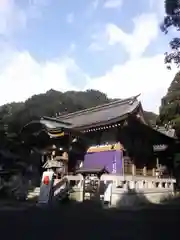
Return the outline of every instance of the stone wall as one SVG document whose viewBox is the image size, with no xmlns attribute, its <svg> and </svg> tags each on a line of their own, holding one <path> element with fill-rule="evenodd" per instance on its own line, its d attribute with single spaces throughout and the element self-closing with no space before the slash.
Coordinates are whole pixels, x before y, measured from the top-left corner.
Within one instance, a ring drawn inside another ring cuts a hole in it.
<svg viewBox="0 0 180 240">
<path fill-rule="evenodd" d="M 100 192 L 100 198 L 110 206 L 112 207 L 129 206 L 149 204 L 157 204 L 162 202 L 174 196 L 174 187 L 175 179 L 159 179 L 147 177 L 148 178 L 142 177 L 124 176 L 106 175 L 101 176 L 101 183 L 103 186 L 104 192 Z M 77 201 L 83 201 L 83 179 L 81 178 L 78 182 L 79 186 L 77 185 L 74 187 L 72 193 L 70 194 L 71 198 Z"/>
<path fill-rule="evenodd" d="M 168 199 L 174 196 L 174 187 L 175 179 L 159 179 L 151 177 L 122 176 L 110 175 L 105 174 L 101 176 L 100 183 L 97 193 L 95 195 L 97 196 L 96 200 L 104 206 L 104 204 L 109 207 L 135 206 L 149 204 L 155 204 L 162 203 L 166 199 Z M 52 199 L 47 200 L 47 202 L 55 200 L 60 200 L 62 196 L 68 194 L 71 200 L 78 202 L 82 202 L 91 195 L 88 191 L 84 194 L 84 177 L 80 174 L 75 176 L 71 175 L 66 176 L 59 180 L 55 180 L 52 186 L 52 190 L 48 190 L 49 188 L 47 185 L 43 187 L 48 189 L 45 191 L 52 191 Z"/>
</svg>

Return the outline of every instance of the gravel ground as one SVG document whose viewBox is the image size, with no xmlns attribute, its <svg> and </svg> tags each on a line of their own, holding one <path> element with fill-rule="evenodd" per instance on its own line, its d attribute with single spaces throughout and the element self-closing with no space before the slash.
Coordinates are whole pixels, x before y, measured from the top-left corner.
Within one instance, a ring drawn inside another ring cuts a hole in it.
<svg viewBox="0 0 180 240">
<path fill-rule="evenodd" d="M 180 206 L 152 206 L 147 209 L 129 210 L 117 210 L 113 209 L 109 210 L 102 210 L 100 207 L 89 204 L 83 204 L 67 205 L 67 204 L 60 207 L 48 208 L 44 209 L 36 207 L 24 206 L 12 206 L 10 208 L 0 205 L 0 231 L 2 239 L 29 239 L 33 240 L 37 239 L 41 240 L 50 239 L 48 240 L 59 239 L 87 239 L 91 240 L 96 239 L 137 239 L 156 240 L 167 239 L 169 240 L 179 234 L 178 229 L 180 225 Z"/>
</svg>

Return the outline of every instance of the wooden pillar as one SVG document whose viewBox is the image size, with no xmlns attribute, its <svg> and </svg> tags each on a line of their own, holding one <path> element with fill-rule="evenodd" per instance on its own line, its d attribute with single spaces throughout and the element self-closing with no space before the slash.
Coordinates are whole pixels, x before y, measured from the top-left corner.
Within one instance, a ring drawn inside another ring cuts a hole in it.
<svg viewBox="0 0 180 240">
<path fill-rule="evenodd" d="M 71 164 L 70 163 L 70 149 L 73 138 L 72 140 L 72 134 L 70 133 L 68 133 L 68 145 L 67 154 L 68 158 L 67 163 L 67 170 L 66 168 L 67 172 L 67 174 L 73 169 L 70 169 Z"/>
<path fill-rule="evenodd" d="M 68 161 L 69 161 L 69 156 L 67 152 L 65 152 L 62 154 L 62 157 L 64 158 L 63 163 L 64 163 L 64 175 L 67 175 L 68 174 Z M 66 159 L 66 160 L 65 160 Z"/>
<path fill-rule="evenodd" d="M 100 145 L 102 144 L 103 140 L 103 131 L 102 130 L 98 133 L 100 134 L 96 134 L 100 137 L 98 137 L 98 141 L 97 144 Z"/>
<path fill-rule="evenodd" d="M 124 156 L 122 156 L 122 174 L 124 177 L 125 173 L 124 160 Z M 123 154 L 123 153 L 122 152 L 122 154 Z"/>
<path fill-rule="evenodd" d="M 156 161 L 156 168 L 159 168 L 159 158 L 157 156 Z"/>
</svg>

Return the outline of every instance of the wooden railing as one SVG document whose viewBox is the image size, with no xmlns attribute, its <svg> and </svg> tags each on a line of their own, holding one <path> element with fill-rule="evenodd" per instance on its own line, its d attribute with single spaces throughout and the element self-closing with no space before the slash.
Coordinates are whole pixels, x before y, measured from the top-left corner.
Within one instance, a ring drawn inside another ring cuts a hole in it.
<svg viewBox="0 0 180 240">
<path fill-rule="evenodd" d="M 138 168 L 137 168 L 131 164 L 127 166 L 124 169 L 124 174 L 127 175 L 142 176 L 155 177 L 156 175 L 155 167 L 154 169 Z M 163 175 L 159 178 L 165 177 L 166 177 L 166 178 L 170 176 L 169 174 L 161 174 Z"/>
<path fill-rule="evenodd" d="M 146 166 L 142 168 L 139 168 L 134 165 L 131 161 L 127 160 L 125 161 L 124 162 L 124 173 L 125 175 L 142 176 L 154 177 L 157 176 L 156 173 L 156 169 L 154 168 L 147 168 Z M 160 178 L 165 177 L 167 178 L 171 175 L 167 174 L 164 174 L 160 176 Z"/>
</svg>

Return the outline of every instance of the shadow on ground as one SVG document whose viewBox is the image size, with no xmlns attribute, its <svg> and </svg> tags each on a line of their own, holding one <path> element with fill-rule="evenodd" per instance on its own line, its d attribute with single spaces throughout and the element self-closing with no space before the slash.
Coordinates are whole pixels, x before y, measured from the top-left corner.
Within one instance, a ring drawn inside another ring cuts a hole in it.
<svg viewBox="0 0 180 240">
<path fill-rule="evenodd" d="M 151 240 L 170 239 L 178 233 L 180 213 L 180 206 L 172 204 L 164 205 L 146 204 L 147 208 L 136 208 L 132 209 L 127 208 L 121 209 L 103 209 L 101 204 L 92 201 L 88 201 L 83 203 L 79 203 L 72 201 L 68 201 L 58 205 L 46 207 L 39 207 L 31 206 L 26 209 L 18 209 L 9 210 L 2 207 L 0 211 L 0 230 L 2 238 L 7 239 L 47 239 L 61 239 L 65 240 L 72 239 L 104 239 L 102 240 L 111 239 L 126 239 Z M 137 193 L 137 198 L 139 197 Z"/>
</svg>

